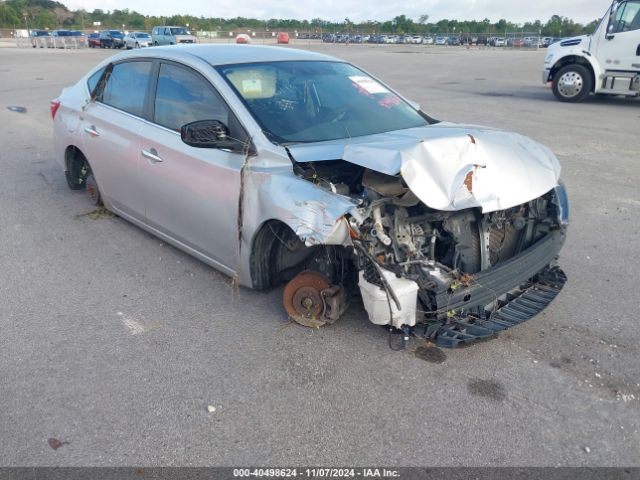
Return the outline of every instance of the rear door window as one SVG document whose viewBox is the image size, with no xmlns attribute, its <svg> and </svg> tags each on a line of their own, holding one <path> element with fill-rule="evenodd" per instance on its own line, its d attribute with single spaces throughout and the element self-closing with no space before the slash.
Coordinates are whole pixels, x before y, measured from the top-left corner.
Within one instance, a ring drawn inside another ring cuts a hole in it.
<svg viewBox="0 0 640 480">
<path fill-rule="evenodd" d="M 97 97 L 97 100 L 105 104 L 140 117 L 144 116 L 145 105 L 149 84 L 152 63 L 149 61 L 131 61 L 121 63 L 114 65 L 105 82 L 102 90 Z"/>
</svg>

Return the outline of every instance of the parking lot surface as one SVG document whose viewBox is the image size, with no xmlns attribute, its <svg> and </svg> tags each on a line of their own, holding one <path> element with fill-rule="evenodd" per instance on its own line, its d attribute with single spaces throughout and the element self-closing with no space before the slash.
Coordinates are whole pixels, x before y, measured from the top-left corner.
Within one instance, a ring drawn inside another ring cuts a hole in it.
<svg viewBox="0 0 640 480">
<path fill-rule="evenodd" d="M 640 229 L 639 147 L 640 101 L 596 97 L 580 105 L 559 104 L 540 82 L 543 53 L 412 46 L 321 45 L 304 46 L 349 60 L 383 79 L 436 118 L 518 131 L 549 146 L 560 159 L 572 206 L 572 225 L 560 261 L 570 280 L 561 294 L 546 312 L 490 341 L 467 348 L 421 356 L 423 343 L 413 339 L 408 352 L 389 350 L 386 331 L 369 323 L 358 302 L 335 325 L 312 331 L 287 322 L 281 302 L 281 288 L 264 293 L 232 288 L 230 279 L 119 218 L 106 215 L 88 215 L 93 209 L 84 193 L 70 191 L 52 156 L 49 101 L 112 51 L 98 50 L 61 51 L 0 48 L 0 430 L 3 434 L 0 465 L 117 465 L 389 465 L 640 466 L 640 331 L 637 318 Z M 7 106 L 26 107 L 26 113 L 10 111 Z"/>
</svg>

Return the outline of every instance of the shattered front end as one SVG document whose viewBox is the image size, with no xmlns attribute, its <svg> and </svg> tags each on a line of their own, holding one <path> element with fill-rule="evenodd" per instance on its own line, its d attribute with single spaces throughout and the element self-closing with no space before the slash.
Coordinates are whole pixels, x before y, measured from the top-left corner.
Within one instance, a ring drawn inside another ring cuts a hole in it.
<svg viewBox="0 0 640 480">
<path fill-rule="evenodd" d="M 567 204 L 563 186 L 559 186 L 541 197 L 509 209 L 483 214 L 478 207 L 455 212 L 443 212 L 430 209 L 413 199 L 410 190 L 395 196 L 376 198 L 372 203 L 373 212 L 369 221 L 359 227 L 359 238 L 355 240 L 360 289 L 365 307 L 373 323 L 390 325 L 401 330 L 409 327 L 414 335 L 435 340 L 439 346 L 452 347 L 489 337 L 500 331 L 528 320 L 544 309 L 556 297 L 566 280 L 565 274 L 554 264 L 565 240 Z M 364 185 L 370 189 L 371 184 L 365 180 Z"/>
<path fill-rule="evenodd" d="M 492 131 L 473 131 L 464 135 L 445 134 L 443 138 L 415 142 L 404 148 L 395 145 L 374 157 L 379 145 L 359 145 L 345 147 L 340 160 L 301 162 L 295 166 L 296 175 L 353 202 L 355 207 L 340 218 L 342 261 L 346 258 L 352 269 L 355 289 L 360 293 L 365 310 L 373 323 L 432 340 L 441 347 L 454 347 L 490 337 L 503 330 L 522 323 L 542 311 L 559 293 L 567 279 L 555 262 L 565 240 L 569 208 L 565 187 L 559 179 L 560 169 L 556 159 L 547 149 L 524 137 Z M 347 290 L 349 286 L 334 280 Z M 366 158 L 376 158 L 367 164 Z"/>
</svg>

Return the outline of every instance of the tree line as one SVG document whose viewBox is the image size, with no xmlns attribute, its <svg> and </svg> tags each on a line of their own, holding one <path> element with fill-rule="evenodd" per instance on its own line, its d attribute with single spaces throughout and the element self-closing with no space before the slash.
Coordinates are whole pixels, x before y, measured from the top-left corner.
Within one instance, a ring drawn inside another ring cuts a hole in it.
<svg viewBox="0 0 640 480">
<path fill-rule="evenodd" d="M 148 30 L 157 25 L 174 25 L 189 26 L 190 30 L 211 32 L 244 31 L 281 31 L 298 32 L 427 34 L 438 33 L 456 33 L 501 34 L 520 31 L 531 33 L 539 33 L 544 36 L 572 36 L 594 32 L 598 19 L 586 25 L 575 22 L 569 18 L 555 15 L 545 22 L 537 20 L 520 24 L 501 19 L 495 23 L 486 18 L 480 21 L 463 21 L 443 19 L 437 22 L 429 22 L 429 14 L 421 15 L 415 20 L 405 15 L 399 15 L 392 19 L 384 22 L 374 21 L 352 22 L 348 17 L 341 22 L 333 22 L 317 18 L 309 20 L 283 19 L 262 20 L 242 17 L 224 18 L 184 15 L 176 15 L 164 17 L 143 15 L 133 10 L 126 9 L 107 11 L 96 9 L 90 12 L 81 9 L 72 11 L 61 3 L 53 0 L 1 0 L 0 5 L 0 28 L 21 28 L 42 29 L 55 29 L 59 28 L 89 30 L 109 28 L 137 30 Z M 94 26 L 94 22 L 100 22 L 100 27 Z"/>
</svg>

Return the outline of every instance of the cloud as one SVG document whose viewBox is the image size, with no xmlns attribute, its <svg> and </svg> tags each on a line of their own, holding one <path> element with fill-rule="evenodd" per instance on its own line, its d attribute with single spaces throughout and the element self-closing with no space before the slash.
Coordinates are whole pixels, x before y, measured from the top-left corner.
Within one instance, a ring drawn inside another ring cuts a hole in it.
<svg viewBox="0 0 640 480">
<path fill-rule="evenodd" d="M 272 1 L 266 9 L 264 1 L 250 0 L 219 0 L 213 3 L 207 0 L 190 0 L 187 6 L 179 5 L 174 2 L 151 0 L 138 0 L 132 9 L 146 15 L 168 16 L 176 14 L 188 14 L 197 16 L 230 18 L 238 16 L 242 17 L 266 19 L 273 18 L 291 18 L 304 19 L 321 18 L 334 21 L 342 21 L 346 18 L 356 22 L 366 20 L 388 20 L 398 15 L 404 14 L 416 20 L 421 14 L 429 14 L 431 22 L 446 19 L 468 20 L 488 18 L 494 22 L 502 18 L 519 23 L 538 19 L 546 22 L 554 14 L 571 18 L 578 22 L 585 23 L 601 17 L 610 4 L 610 0 L 593 0 L 589 2 L 582 0 L 540 0 L 533 2 L 525 0 L 406 0 L 391 2 L 383 0 L 369 0 L 366 4 L 361 0 L 327 0 L 320 2 L 293 0 Z M 65 3 L 72 9 L 84 8 L 89 11 L 96 9 L 110 10 L 124 7 L 112 0 L 71 0 Z"/>
</svg>

